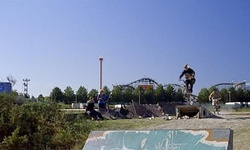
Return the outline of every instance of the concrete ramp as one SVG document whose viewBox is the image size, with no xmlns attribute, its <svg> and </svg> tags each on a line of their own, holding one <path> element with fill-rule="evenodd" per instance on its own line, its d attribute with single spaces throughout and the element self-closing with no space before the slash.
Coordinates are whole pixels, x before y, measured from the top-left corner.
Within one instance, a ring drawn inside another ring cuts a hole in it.
<svg viewBox="0 0 250 150">
<path fill-rule="evenodd" d="M 215 129 L 193 130 L 170 130 L 166 129 L 167 130 L 126 130 L 104 131 L 92 131 L 89 136 L 82 150 L 233 150 L 233 134 L 232 130 L 228 129 Z"/>
<path fill-rule="evenodd" d="M 203 118 L 214 117 L 218 117 L 212 113 L 207 109 L 203 106 L 199 105 L 177 105 L 176 108 L 176 118 L 181 118 L 185 117 L 192 118 Z"/>
</svg>

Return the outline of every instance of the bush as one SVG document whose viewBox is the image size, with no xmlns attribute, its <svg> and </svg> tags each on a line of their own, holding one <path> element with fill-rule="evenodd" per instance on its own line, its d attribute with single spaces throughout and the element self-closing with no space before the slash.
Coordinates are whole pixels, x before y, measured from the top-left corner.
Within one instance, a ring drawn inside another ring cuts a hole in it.
<svg viewBox="0 0 250 150">
<path fill-rule="evenodd" d="M 87 138 L 89 133 L 93 127 L 92 122 L 88 121 L 80 114 L 73 118 L 69 117 L 68 115 L 61 111 L 60 106 L 56 103 L 34 102 L 27 102 L 19 106 L 15 104 L 15 96 L 10 94 L 0 94 L 0 149 L 6 149 L 10 150 L 15 149 L 21 149 L 29 150 L 27 149 L 48 150 L 52 149 L 55 150 L 66 150 L 72 149 L 76 144 L 81 145 L 84 143 Z"/>
</svg>

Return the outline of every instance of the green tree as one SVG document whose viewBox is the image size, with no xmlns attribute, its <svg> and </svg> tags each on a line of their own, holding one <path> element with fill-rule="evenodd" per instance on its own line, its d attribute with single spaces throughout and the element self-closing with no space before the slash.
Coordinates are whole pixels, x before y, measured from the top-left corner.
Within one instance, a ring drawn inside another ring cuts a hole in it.
<svg viewBox="0 0 250 150">
<path fill-rule="evenodd" d="M 66 104 L 70 104 L 76 102 L 76 98 L 74 92 L 74 90 L 69 86 L 67 86 L 66 89 L 65 88 L 63 95 L 64 93 L 64 101 Z"/>
<path fill-rule="evenodd" d="M 141 86 L 138 86 L 134 91 L 135 97 L 136 97 L 134 101 L 139 103 L 140 104 L 145 104 L 146 103 L 145 98 L 144 92 L 145 94 L 145 92 Z"/>
<path fill-rule="evenodd" d="M 175 91 L 173 87 L 174 86 L 168 85 L 166 89 L 166 97 L 165 95 L 167 102 L 169 102 L 173 101 L 175 93 Z"/>
<path fill-rule="evenodd" d="M 162 85 L 160 84 L 155 90 L 155 94 L 156 102 L 164 102 L 165 100 L 165 91 Z"/>
<path fill-rule="evenodd" d="M 180 89 L 179 87 L 175 93 L 174 97 L 174 101 L 184 101 L 184 97 L 182 91 L 181 87 Z"/>
<path fill-rule="evenodd" d="M 16 107 L 15 102 L 15 98 L 16 96 L 12 94 L 14 93 L 8 94 L 4 93 L 0 93 L 0 141 L 1 143 L 6 136 L 10 136 L 13 129 L 12 124 L 12 109 L 14 109 Z"/>
<path fill-rule="evenodd" d="M 220 94 L 222 98 L 221 101 L 221 102 L 225 103 L 229 101 L 229 94 L 227 89 L 225 88 L 224 88 L 220 90 Z"/>
<path fill-rule="evenodd" d="M 105 86 L 103 87 L 104 93 L 105 94 L 108 96 L 109 96 L 111 92 L 107 86 Z"/>
<path fill-rule="evenodd" d="M 113 90 L 112 91 L 112 96 L 111 94 L 112 98 L 110 100 L 111 103 L 118 103 L 122 102 L 122 98 L 123 92 L 121 87 L 119 86 L 114 86 Z"/>
<path fill-rule="evenodd" d="M 50 94 L 50 97 L 53 102 L 64 102 L 63 99 L 64 101 L 64 96 L 60 88 L 59 87 L 55 87 Z"/>
<path fill-rule="evenodd" d="M 83 86 L 80 86 L 76 93 L 77 102 L 84 103 L 86 103 L 88 98 L 88 93 L 87 89 Z"/>
<path fill-rule="evenodd" d="M 155 96 L 154 92 L 155 93 L 153 88 L 149 87 L 148 86 L 144 93 L 145 101 L 144 103 L 149 104 L 156 104 L 157 102 L 155 100 L 154 94 Z"/>
<path fill-rule="evenodd" d="M 230 87 L 228 90 L 229 94 L 229 101 L 233 102 L 237 101 L 236 98 L 236 91 L 234 87 Z"/>
<path fill-rule="evenodd" d="M 133 89 L 132 89 L 128 87 L 126 88 L 125 89 L 123 93 L 123 102 L 127 103 L 131 103 L 131 101 L 133 98 Z"/>
<path fill-rule="evenodd" d="M 250 90 L 246 90 L 248 91 L 245 91 L 245 97 L 246 95 L 245 100 L 247 102 L 249 102 L 247 104 L 249 108 L 250 102 L 249 104 L 250 100 Z"/>
<path fill-rule="evenodd" d="M 44 101 L 45 98 L 44 97 L 42 94 L 40 94 L 37 99 L 39 101 Z"/>
<path fill-rule="evenodd" d="M 243 101 L 244 103 L 246 98 L 244 97 L 246 97 L 245 94 L 244 90 L 241 88 L 240 88 L 238 89 L 237 90 L 235 94 L 235 98 L 237 102 L 238 101 L 242 103 L 241 105 L 243 105 Z"/>
<path fill-rule="evenodd" d="M 202 88 L 200 92 L 199 91 L 198 99 L 200 103 L 208 103 L 209 102 L 209 98 L 208 100 L 210 94 L 208 89 L 206 88 Z"/>
<path fill-rule="evenodd" d="M 98 91 L 97 89 L 91 89 L 89 93 L 88 92 L 88 96 L 90 96 L 94 98 L 95 100 L 96 101 L 97 101 Z"/>
<path fill-rule="evenodd" d="M 1 117 L 0 122 L 0 149 L 6 149 L 10 150 L 18 148 L 22 150 L 27 149 L 51 149 L 55 150 L 68 149 L 73 149 L 74 145 L 81 139 L 86 140 L 88 134 L 92 128 L 90 124 L 85 120 L 84 120 L 79 117 L 73 118 L 66 115 L 65 113 L 61 112 L 60 106 L 56 103 L 33 102 L 29 102 L 19 106 L 14 104 L 15 97 L 9 95 L 5 96 L 0 96 Z"/>
</svg>

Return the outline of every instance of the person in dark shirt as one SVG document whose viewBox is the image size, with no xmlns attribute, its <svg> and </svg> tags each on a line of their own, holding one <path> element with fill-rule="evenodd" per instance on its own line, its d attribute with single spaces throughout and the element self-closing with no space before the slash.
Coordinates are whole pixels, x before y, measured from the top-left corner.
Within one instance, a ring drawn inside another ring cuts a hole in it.
<svg viewBox="0 0 250 150">
<path fill-rule="evenodd" d="M 195 76 L 195 72 L 194 70 L 190 68 L 188 64 L 187 63 L 184 67 L 184 69 L 179 77 L 180 82 L 182 80 L 181 78 L 185 75 L 186 80 L 185 81 L 186 86 L 189 92 L 192 93 L 193 91 L 193 85 L 194 85 L 196 81 Z"/>
<path fill-rule="evenodd" d="M 99 119 L 103 120 L 104 119 L 102 115 L 98 112 L 95 110 L 95 102 L 93 97 L 89 97 L 89 100 L 87 101 L 86 108 L 86 113 L 94 120 L 98 120 Z"/>
</svg>

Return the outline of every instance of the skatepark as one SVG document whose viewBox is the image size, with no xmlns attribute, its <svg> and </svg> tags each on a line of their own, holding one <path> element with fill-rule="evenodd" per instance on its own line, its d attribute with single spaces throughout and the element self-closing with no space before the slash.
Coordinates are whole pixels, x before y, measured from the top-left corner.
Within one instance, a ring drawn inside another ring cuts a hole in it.
<svg viewBox="0 0 250 150">
<path fill-rule="evenodd" d="M 92 131 L 89 135 L 89 137 L 83 149 L 84 150 L 89 150 L 94 148 L 101 149 L 143 149 L 163 149 L 170 150 L 175 149 L 184 150 L 188 149 L 197 150 L 203 149 L 226 150 L 233 150 L 233 130 L 226 128 L 210 128 L 206 127 L 202 128 L 202 124 L 199 128 L 185 127 L 179 127 L 186 123 L 191 124 L 191 122 L 198 122 L 198 120 L 217 119 L 222 118 L 211 113 L 208 109 L 203 106 L 199 105 L 175 105 L 176 118 L 169 121 L 170 125 L 173 122 L 179 121 L 179 125 L 163 126 L 155 127 L 151 129 L 125 130 L 116 130 L 96 131 Z M 144 116 L 146 119 L 152 115 L 159 118 L 163 117 L 159 111 L 156 114 L 157 106 L 142 106 L 135 103 L 134 106 L 127 107 L 130 109 L 134 108 L 137 117 L 141 115 L 146 111 L 148 113 L 148 117 Z M 188 116 L 188 118 L 182 117 L 184 116 Z M 178 119 L 178 115 L 181 115 Z"/>
</svg>

